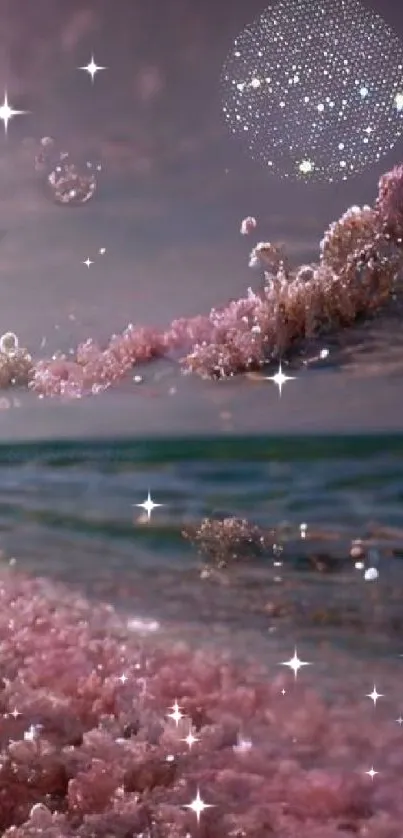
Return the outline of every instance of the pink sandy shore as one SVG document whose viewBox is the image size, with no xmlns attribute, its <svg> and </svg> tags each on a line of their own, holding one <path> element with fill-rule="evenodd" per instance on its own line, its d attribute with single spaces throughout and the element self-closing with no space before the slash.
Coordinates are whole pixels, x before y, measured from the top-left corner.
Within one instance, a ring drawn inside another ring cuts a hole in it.
<svg viewBox="0 0 403 838">
<path fill-rule="evenodd" d="M 7 838 L 49 837 L 113 838 L 297 838 L 403 838 L 402 729 L 395 721 L 398 710 L 389 718 L 360 693 L 341 698 L 337 689 L 326 701 L 301 671 L 296 681 L 289 669 L 277 669 L 271 677 L 256 661 L 237 666 L 224 651 L 193 651 L 184 644 L 174 644 L 155 633 L 147 639 L 108 605 L 93 605 L 67 588 L 3 570 L 0 577 L 0 726 L 1 748 L 0 783 L 0 833 Z M 187 807 L 198 793 L 210 806 L 198 817 Z M 185 716 L 178 724 L 167 715 L 176 699 Z M 184 740 L 191 728 L 198 741 L 190 748 Z M 372 767 L 379 772 L 372 780 L 365 772 Z"/>
</svg>

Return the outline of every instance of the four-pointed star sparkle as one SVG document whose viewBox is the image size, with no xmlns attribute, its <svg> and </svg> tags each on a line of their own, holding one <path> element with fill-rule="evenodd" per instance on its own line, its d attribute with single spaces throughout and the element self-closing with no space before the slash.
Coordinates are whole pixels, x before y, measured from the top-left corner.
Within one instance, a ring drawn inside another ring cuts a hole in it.
<svg viewBox="0 0 403 838">
<path fill-rule="evenodd" d="M 148 521 L 150 520 L 152 511 L 156 508 L 164 506 L 164 504 L 154 503 L 152 499 L 149 490 L 147 498 L 144 502 L 137 504 L 133 504 L 136 506 L 143 509 L 147 514 Z"/>
<path fill-rule="evenodd" d="M 5 91 L 3 104 L 0 107 L 0 118 L 4 124 L 5 133 L 7 133 L 8 125 L 9 122 L 14 116 L 29 113 L 26 111 L 14 110 L 9 104 L 8 100 L 7 91 Z"/>
<path fill-rule="evenodd" d="M 290 667 L 294 672 L 295 680 L 297 677 L 298 670 L 302 667 L 308 665 L 312 665 L 308 662 L 304 662 L 299 659 L 297 654 L 297 650 L 295 647 L 294 656 L 288 661 L 282 662 L 279 664 Z"/>
<path fill-rule="evenodd" d="M 194 736 L 191 728 L 189 728 L 189 732 L 187 736 L 184 738 L 180 740 L 188 745 L 190 751 L 191 749 L 193 744 L 194 744 L 200 741 L 197 737 Z"/>
<path fill-rule="evenodd" d="M 177 727 L 179 723 L 182 718 L 184 718 L 184 715 L 181 710 L 179 705 L 178 704 L 178 703 L 176 699 L 174 703 L 172 706 L 172 712 L 169 714 L 167 714 L 167 717 L 172 719 L 176 722 L 175 723 Z"/>
<path fill-rule="evenodd" d="M 383 694 L 378 694 L 376 688 L 376 686 L 374 685 L 372 693 L 368 694 L 366 694 L 366 697 L 369 697 L 373 702 L 375 707 L 378 699 L 378 698 L 383 697 L 384 697 Z"/>
<path fill-rule="evenodd" d="M 291 377 L 286 375 L 282 372 L 281 361 L 279 364 L 279 369 L 277 373 L 273 376 L 265 376 L 266 380 L 271 380 L 278 386 L 280 395 L 281 397 L 282 387 L 286 381 L 295 380 L 295 377 Z"/>
<path fill-rule="evenodd" d="M 197 794 L 195 799 L 189 804 L 185 804 L 183 808 L 188 808 L 192 810 L 196 815 L 198 824 L 200 821 L 200 816 L 203 811 L 208 808 L 210 808 L 215 804 L 206 804 L 201 798 L 199 789 L 197 789 Z"/>
<path fill-rule="evenodd" d="M 98 71 L 108 69 L 103 66 L 97 65 L 94 59 L 94 55 L 92 53 L 90 62 L 87 65 L 76 68 L 87 72 L 91 77 L 92 83 L 95 76 Z"/>
</svg>

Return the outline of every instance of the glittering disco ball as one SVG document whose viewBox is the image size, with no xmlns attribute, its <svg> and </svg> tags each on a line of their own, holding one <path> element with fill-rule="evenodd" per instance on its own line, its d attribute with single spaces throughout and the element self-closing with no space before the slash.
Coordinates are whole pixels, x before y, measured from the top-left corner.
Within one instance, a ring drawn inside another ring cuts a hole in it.
<svg viewBox="0 0 403 838">
<path fill-rule="evenodd" d="M 381 17 L 365 8 L 358 0 L 281 0 L 244 29 L 236 39 L 223 67 L 221 82 L 224 116 L 230 130 L 247 148 L 251 156 L 279 175 L 290 179 L 343 180 L 378 161 L 392 149 L 403 132 L 403 43 Z"/>
</svg>

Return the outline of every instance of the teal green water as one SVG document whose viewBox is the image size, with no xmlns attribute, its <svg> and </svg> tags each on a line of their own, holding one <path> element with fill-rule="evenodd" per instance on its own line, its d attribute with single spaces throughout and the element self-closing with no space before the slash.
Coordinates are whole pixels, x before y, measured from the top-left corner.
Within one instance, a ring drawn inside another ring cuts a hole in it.
<svg viewBox="0 0 403 838">
<path fill-rule="evenodd" d="M 154 501 L 165 505 L 154 513 L 154 519 L 173 531 L 184 519 L 197 519 L 223 507 L 229 512 L 255 518 L 269 525 L 282 518 L 299 519 L 341 526 L 362 524 L 373 515 L 391 524 L 403 523 L 403 435 L 382 436 L 320 437 L 251 437 L 124 440 L 34 443 L 0 447 L 0 519 L 3 532 L 13 530 L 13 521 L 22 525 L 30 524 L 52 531 L 102 535 L 106 539 L 134 537 L 132 522 L 132 504 L 140 503 L 150 489 Z"/>
<path fill-rule="evenodd" d="M 185 521 L 195 521 L 218 510 L 251 518 L 264 525 L 273 525 L 283 519 L 345 529 L 359 529 L 372 519 L 395 527 L 403 523 L 403 435 L 337 437 L 251 437 L 124 440 L 34 443 L 0 447 L 0 523 L 3 546 L 26 550 L 34 545 L 45 547 L 63 533 L 77 542 L 81 538 L 103 538 L 107 544 L 139 540 L 149 544 L 163 556 L 182 543 L 180 528 Z M 154 501 L 164 505 L 153 513 L 152 526 L 145 530 L 133 527 L 133 505 L 143 501 L 149 489 Z M 22 536 L 28 530 L 31 534 L 29 545 Z"/>
<path fill-rule="evenodd" d="M 387 434 L 343 435 L 337 436 L 266 436 L 232 436 L 227 438 L 208 436 L 176 438 L 172 437 L 153 439 L 127 439 L 121 438 L 91 442 L 86 441 L 57 441 L 24 443 L 14 446 L 0 444 L 0 465 L 20 464 L 30 461 L 58 467 L 94 463 L 104 467 L 111 463 L 117 464 L 140 463 L 151 464 L 178 461 L 198 461 L 206 459 L 214 461 L 234 461 L 279 460 L 300 461 L 306 459 L 313 462 L 323 459 L 333 460 L 341 456 L 347 460 L 370 458 L 382 454 L 403 458 L 403 434 Z"/>
<path fill-rule="evenodd" d="M 0 543 L 6 564 L 14 556 L 17 568 L 76 585 L 92 597 L 107 600 L 131 614 L 196 633 L 199 639 L 205 625 L 219 632 L 242 632 L 255 647 L 261 637 L 279 626 L 267 617 L 266 603 L 283 590 L 286 616 L 281 626 L 282 637 L 291 640 L 305 632 L 306 638 L 328 636 L 351 647 L 355 642 L 373 644 L 383 638 L 386 649 L 397 644 L 401 635 L 401 608 L 394 595 L 403 585 L 403 470 L 403 436 L 341 437 L 192 438 L 157 440 L 112 440 L 100 442 L 54 442 L 0 447 Z M 311 551 L 348 556 L 351 541 L 376 530 L 381 551 L 378 582 L 367 584 L 351 562 L 346 571 L 322 575 L 297 564 L 310 550 L 299 540 L 284 545 L 283 565 L 275 567 L 272 556 L 242 567 L 223 584 L 200 580 L 201 559 L 181 534 L 183 527 L 223 512 L 248 518 L 266 528 L 288 522 L 297 534 L 302 521 L 312 530 L 332 535 L 325 542 L 317 541 Z M 148 492 L 161 507 L 154 510 L 149 524 L 139 521 L 140 510 L 136 506 L 144 501 Z M 324 601 L 333 614 L 323 629 L 310 615 Z M 389 551 L 391 544 L 398 554 L 385 558 Z M 373 593 L 380 599 L 375 614 Z"/>
</svg>

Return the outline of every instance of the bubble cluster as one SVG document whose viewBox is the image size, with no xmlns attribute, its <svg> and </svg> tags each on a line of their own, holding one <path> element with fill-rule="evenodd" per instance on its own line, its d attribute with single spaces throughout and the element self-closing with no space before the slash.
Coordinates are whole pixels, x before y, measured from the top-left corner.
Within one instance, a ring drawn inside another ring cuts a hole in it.
<svg viewBox="0 0 403 838">
<path fill-rule="evenodd" d="M 344 180 L 379 160 L 392 149 L 403 132 L 403 44 L 388 24 L 378 15 L 367 9 L 357 0 L 281 0 L 276 5 L 267 9 L 237 37 L 225 61 L 221 78 L 223 112 L 230 131 L 245 144 L 252 157 L 282 177 L 328 181 Z"/>
<path fill-rule="evenodd" d="M 71 161 L 69 152 L 61 150 L 54 139 L 46 136 L 41 139 L 39 150 L 35 157 L 35 169 L 43 178 L 47 193 L 57 204 L 75 206 L 87 203 L 93 196 L 97 189 L 97 174 L 102 168 L 100 164 L 95 164 L 89 161 L 79 163 Z"/>
</svg>

